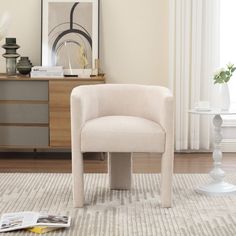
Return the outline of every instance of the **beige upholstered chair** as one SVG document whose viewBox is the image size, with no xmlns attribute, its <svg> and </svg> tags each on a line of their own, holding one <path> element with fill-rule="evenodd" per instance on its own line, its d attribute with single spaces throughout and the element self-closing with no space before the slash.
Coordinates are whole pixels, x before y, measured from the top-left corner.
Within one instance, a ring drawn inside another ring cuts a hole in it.
<svg viewBox="0 0 236 236">
<path fill-rule="evenodd" d="M 171 207 L 172 201 L 172 184 L 173 162 L 174 147 L 173 122 L 173 97 L 167 88 L 158 86 L 154 86 L 119 84 L 106 84 L 102 85 L 96 85 L 80 86 L 73 89 L 71 96 L 71 122 L 72 144 L 72 166 L 74 207 L 83 207 L 84 203 L 83 159 L 83 152 L 108 152 L 109 166 L 109 177 L 111 189 L 130 189 L 132 182 L 131 178 L 132 170 L 132 153 L 137 152 L 153 152 L 162 153 L 161 176 L 161 207 Z"/>
</svg>

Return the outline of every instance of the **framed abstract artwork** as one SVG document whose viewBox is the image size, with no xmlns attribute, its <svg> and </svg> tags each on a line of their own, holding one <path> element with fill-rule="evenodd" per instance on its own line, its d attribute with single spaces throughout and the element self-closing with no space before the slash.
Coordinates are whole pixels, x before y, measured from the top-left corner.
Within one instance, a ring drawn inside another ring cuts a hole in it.
<svg viewBox="0 0 236 236">
<path fill-rule="evenodd" d="M 89 76 L 92 70 L 95 66 L 95 61 L 98 57 L 98 4 L 98 0 L 42 0 L 42 66 L 63 66 L 65 75 L 72 76 Z"/>
</svg>

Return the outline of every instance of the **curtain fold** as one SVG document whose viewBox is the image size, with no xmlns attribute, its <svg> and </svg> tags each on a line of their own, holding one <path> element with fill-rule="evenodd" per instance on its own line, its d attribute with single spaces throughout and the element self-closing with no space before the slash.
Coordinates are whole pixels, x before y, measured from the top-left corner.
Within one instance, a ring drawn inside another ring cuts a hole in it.
<svg viewBox="0 0 236 236">
<path fill-rule="evenodd" d="M 208 101 L 211 103 L 212 98 L 211 93 L 213 86 L 213 73 L 219 65 L 219 0 L 169 0 L 170 8 L 170 59 L 170 63 L 169 67 L 170 71 L 170 86 L 175 94 L 176 104 L 176 118 L 175 122 L 176 132 L 175 143 L 177 151 L 186 150 L 196 150 L 209 149 L 211 142 L 211 118 L 202 116 L 192 115 L 188 114 L 189 109 L 194 107 L 200 101 Z"/>
</svg>

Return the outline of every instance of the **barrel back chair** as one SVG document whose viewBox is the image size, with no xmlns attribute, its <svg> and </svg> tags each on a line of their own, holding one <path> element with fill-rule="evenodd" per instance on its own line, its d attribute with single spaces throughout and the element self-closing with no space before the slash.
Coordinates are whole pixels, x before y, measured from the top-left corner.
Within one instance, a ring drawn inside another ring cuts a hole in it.
<svg viewBox="0 0 236 236">
<path fill-rule="evenodd" d="M 73 89 L 71 96 L 71 123 L 72 145 L 72 166 L 73 188 L 73 198 L 75 207 L 83 207 L 84 201 L 83 152 L 108 152 L 108 167 L 110 189 L 130 189 L 132 186 L 132 154 L 136 152 L 162 153 L 161 170 L 161 207 L 171 207 L 172 201 L 172 185 L 173 163 L 174 150 L 173 111 L 173 99 L 172 95 L 166 87 L 155 86 L 122 84 L 104 84 L 102 85 L 95 85 L 79 86 Z"/>
</svg>

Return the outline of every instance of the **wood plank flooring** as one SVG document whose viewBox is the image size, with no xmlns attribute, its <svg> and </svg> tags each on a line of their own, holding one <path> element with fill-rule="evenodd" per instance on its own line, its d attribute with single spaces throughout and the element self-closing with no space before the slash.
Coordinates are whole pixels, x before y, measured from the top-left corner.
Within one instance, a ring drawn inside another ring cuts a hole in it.
<svg viewBox="0 0 236 236">
<path fill-rule="evenodd" d="M 42 153 L 0 152 L 0 172 L 40 172 L 71 173 L 71 153 Z M 208 173 L 213 164 L 211 153 L 176 153 L 174 163 L 174 173 Z M 161 158 L 156 154 L 150 154 L 140 153 L 134 155 L 133 162 L 133 169 L 135 173 L 159 173 L 160 171 Z M 101 160 L 100 155 L 86 154 L 84 160 L 84 168 L 86 173 L 103 173 L 107 172 L 107 160 Z M 223 169 L 228 173 L 236 173 L 236 153 L 224 153 L 222 165 Z"/>
</svg>

